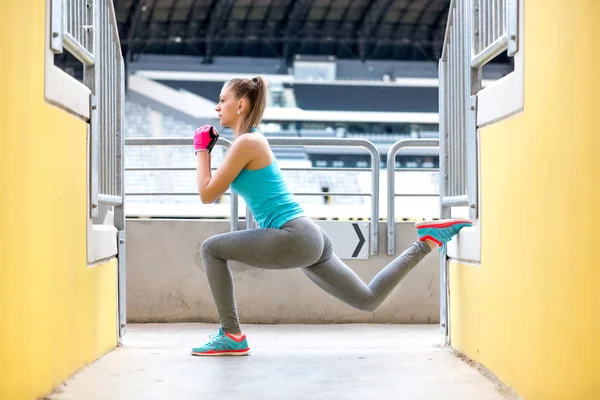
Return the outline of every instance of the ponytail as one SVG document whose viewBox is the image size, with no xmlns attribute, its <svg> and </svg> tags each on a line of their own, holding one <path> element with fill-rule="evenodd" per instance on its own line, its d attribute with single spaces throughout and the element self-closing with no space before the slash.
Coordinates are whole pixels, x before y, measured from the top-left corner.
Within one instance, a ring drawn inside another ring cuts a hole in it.
<svg viewBox="0 0 600 400">
<path fill-rule="evenodd" d="M 245 98 L 248 102 L 248 108 L 249 110 L 242 126 L 243 132 L 247 132 L 253 128 L 257 128 L 262 119 L 266 105 L 267 87 L 267 83 L 260 75 L 251 79 L 245 78 L 236 78 L 228 81 L 226 85 L 231 89 L 236 99 Z"/>
</svg>

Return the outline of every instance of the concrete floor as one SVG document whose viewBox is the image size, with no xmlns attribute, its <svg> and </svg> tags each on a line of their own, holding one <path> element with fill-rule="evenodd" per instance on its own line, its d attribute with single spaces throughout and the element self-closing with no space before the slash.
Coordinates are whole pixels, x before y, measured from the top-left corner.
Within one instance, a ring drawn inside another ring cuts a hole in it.
<svg viewBox="0 0 600 400">
<path fill-rule="evenodd" d="M 437 325 L 262 325 L 244 326 L 252 351 L 251 355 L 243 357 L 194 357 L 189 354 L 190 348 L 204 342 L 216 329 L 214 324 L 150 324 L 146 325 L 129 325 L 123 347 L 117 348 L 78 373 L 49 398 L 55 400 L 81 400 L 224 399 L 345 399 L 437 399 L 484 400 L 512 398 L 502 394 L 497 385 L 457 357 L 450 348 L 445 347 Z"/>
</svg>

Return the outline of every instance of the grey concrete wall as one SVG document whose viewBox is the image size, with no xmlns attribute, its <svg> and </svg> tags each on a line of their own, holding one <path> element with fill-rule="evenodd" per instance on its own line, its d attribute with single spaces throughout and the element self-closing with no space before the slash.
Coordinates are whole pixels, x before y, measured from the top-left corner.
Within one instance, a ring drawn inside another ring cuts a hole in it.
<svg viewBox="0 0 600 400">
<path fill-rule="evenodd" d="M 200 246 L 207 237 L 230 230 L 228 221 L 171 220 L 154 220 L 132 219 L 127 221 L 127 322 L 181 322 L 185 321 L 214 322 L 218 319 L 200 255 Z M 346 305 L 318 288 L 299 270 L 277 271 L 267 271 L 231 262 L 235 285 L 241 323 L 439 323 L 439 252 L 434 250 L 403 280 L 376 312 L 363 312 Z M 382 223 L 379 230 L 381 235 L 379 255 L 366 260 L 344 260 L 366 283 L 370 281 L 381 268 L 394 259 L 386 253 L 386 226 Z M 413 223 L 397 223 L 397 255 L 417 238 Z"/>
</svg>

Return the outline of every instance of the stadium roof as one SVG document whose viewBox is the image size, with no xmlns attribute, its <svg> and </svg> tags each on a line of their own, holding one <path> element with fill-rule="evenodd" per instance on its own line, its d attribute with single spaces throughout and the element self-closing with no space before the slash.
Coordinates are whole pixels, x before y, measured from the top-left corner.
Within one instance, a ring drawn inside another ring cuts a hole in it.
<svg viewBox="0 0 600 400">
<path fill-rule="evenodd" d="M 440 55 L 450 0 L 114 0 L 123 52 L 130 59 L 141 53 L 196 56 L 209 63 L 215 56 L 279 57 L 291 60 L 296 54 L 333 56 L 345 59 L 380 60 L 421 60 L 437 61 Z"/>
</svg>

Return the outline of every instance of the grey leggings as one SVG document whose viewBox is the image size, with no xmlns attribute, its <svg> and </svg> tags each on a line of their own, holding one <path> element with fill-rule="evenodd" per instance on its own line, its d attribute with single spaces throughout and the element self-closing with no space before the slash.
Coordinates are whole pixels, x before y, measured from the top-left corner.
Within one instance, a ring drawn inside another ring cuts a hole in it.
<svg viewBox="0 0 600 400">
<path fill-rule="evenodd" d="M 417 241 L 376 275 L 368 286 L 346 265 L 333 253 L 331 241 L 327 234 L 309 218 L 301 217 L 287 223 L 279 229 L 259 229 L 238 231 L 216 235 L 206 240 L 202 245 L 202 256 L 207 276 L 223 330 L 228 333 L 241 331 L 235 301 L 233 279 L 226 261 L 237 261 L 253 267 L 268 269 L 282 269 L 301 268 L 310 279 L 328 293 L 355 308 L 366 311 L 373 311 L 383 302 L 397 285 L 431 250 L 426 243 Z"/>
</svg>

